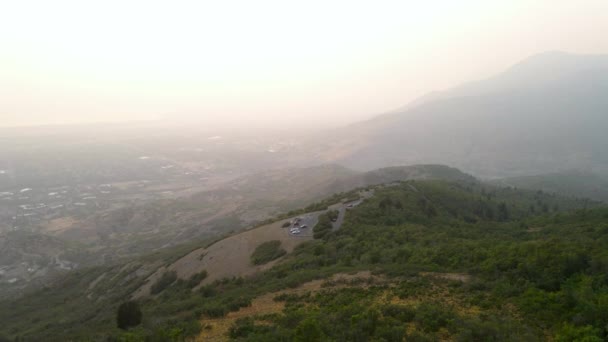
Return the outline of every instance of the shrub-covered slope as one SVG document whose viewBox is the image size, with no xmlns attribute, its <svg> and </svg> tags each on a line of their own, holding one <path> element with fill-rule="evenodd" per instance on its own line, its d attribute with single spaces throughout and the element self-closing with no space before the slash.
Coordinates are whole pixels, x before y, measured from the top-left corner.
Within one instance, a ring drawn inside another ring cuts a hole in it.
<svg viewBox="0 0 608 342">
<path fill-rule="evenodd" d="M 44 336 L 46 340 L 127 338 L 161 340 L 169 335 L 179 339 L 199 334 L 201 329 L 220 329 L 212 323 L 220 317 L 256 303 L 255 298 L 339 273 L 369 270 L 383 281 L 376 283 L 331 284 L 307 294 L 277 297 L 284 305 L 280 311 L 269 315 L 251 313 L 243 316 L 224 337 L 245 340 L 399 340 L 404 337 L 414 340 L 539 340 L 585 336 L 599 341 L 605 337 L 608 288 L 608 210 L 591 201 L 565 198 L 540 192 L 485 186 L 476 182 L 410 181 L 375 188 L 374 196 L 348 211 L 341 229 L 328 232 L 321 238 L 301 244 L 270 270 L 246 278 L 222 279 L 201 287 L 192 286 L 192 281 L 177 279 L 154 296 L 141 299 L 142 324 L 126 333 L 116 328 L 115 315 L 119 304 L 127 300 L 153 270 L 134 262 L 111 270 L 93 269 L 69 276 L 62 284 L 0 306 L 1 334 L 34 341 Z M 160 266 L 176 259 L 176 255 L 148 260 Z"/>
</svg>

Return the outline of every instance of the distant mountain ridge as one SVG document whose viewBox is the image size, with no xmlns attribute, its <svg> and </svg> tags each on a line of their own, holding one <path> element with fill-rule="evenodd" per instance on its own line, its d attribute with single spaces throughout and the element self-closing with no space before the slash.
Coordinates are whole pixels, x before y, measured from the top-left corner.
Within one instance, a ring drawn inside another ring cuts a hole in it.
<svg viewBox="0 0 608 342">
<path fill-rule="evenodd" d="M 547 192 L 576 197 L 586 198 L 608 202 L 608 177 L 604 177 L 588 171 L 574 170 L 569 171 L 537 175 L 507 178 L 493 181 L 492 183 L 501 186 L 508 186 L 534 190 L 541 190 Z"/>
<path fill-rule="evenodd" d="M 450 89 L 431 92 L 390 113 L 399 113 L 431 101 L 459 97 L 476 96 L 519 89 L 539 89 L 550 85 L 561 78 L 591 70 L 608 68 L 608 55 L 575 55 L 560 51 L 548 51 L 527 58 L 495 76 L 485 79 L 468 82 Z"/>
<path fill-rule="evenodd" d="M 393 112 L 335 131 L 320 153 L 322 157 L 355 169 L 366 170 L 392 165 L 437 163 L 452 165 L 481 178 L 494 178 L 544 173 L 577 168 L 592 169 L 601 173 L 608 173 L 608 138 L 604 133 L 608 120 L 608 55 L 595 56 L 575 55 L 553 52 L 530 57 L 498 75 L 486 80 L 470 83 L 445 91 L 432 94 L 401 111 Z"/>
</svg>

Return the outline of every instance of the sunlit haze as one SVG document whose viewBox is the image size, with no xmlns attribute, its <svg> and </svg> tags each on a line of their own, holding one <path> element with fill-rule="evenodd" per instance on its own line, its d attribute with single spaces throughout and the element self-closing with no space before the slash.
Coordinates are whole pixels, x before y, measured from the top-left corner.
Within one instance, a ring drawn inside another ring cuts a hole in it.
<svg viewBox="0 0 608 342">
<path fill-rule="evenodd" d="M 191 0 L 0 0 L 0 341 L 424 341 L 608 341 L 608 0 L 362 0 Z"/>
<path fill-rule="evenodd" d="M 606 1 L 307 1 L 58 1 L 4 1 L 0 9 L 0 125 L 7 126 L 173 118 L 194 118 L 213 123 L 240 122 L 264 122 L 280 124 L 290 122 L 338 124 L 356 121 L 399 107 L 428 92 L 443 89 L 470 80 L 488 77 L 533 54 L 553 49 L 574 53 L 608 53 L 608 5 Z"/>
</svg>

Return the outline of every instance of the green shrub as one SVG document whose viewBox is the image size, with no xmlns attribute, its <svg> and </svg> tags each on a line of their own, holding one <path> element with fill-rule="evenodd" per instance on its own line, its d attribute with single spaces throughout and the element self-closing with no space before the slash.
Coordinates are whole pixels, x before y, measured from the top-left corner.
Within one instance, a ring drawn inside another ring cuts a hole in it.
<svg viewBox="0 0 608 342">
<path fill-rule="evenodd" d="M 174 271 L 167 271 L 152 285 L 150 290 L 151 294 L 157 294 L 161 292 L 177 280 L 177 273 Z"/>
<path fill-rule="evenodd" d="M 565 324 L 560 330 L 557 334 L 555 341 L 560 342 L 575 342 L 579 341 L 586 342 L 599 342 L 604 340 L 600 336 L 600 331 L 588 325 L 587 326 L 577 327 L 570 324 Z"/>
<path fill-rule="evenodd" d="M 118 328 L 125 330 L 131 327 L 137 326 L 141 323 L 142 319 L 142 312 L 137 302 L 133 301 L 128 301 L 123 303 L 118 307 L 116 320 Z"/>
<path fill-rule="evenodd" d="M 251 260 L 254 265 L 260 265 L 265 264 L 282 256 L 286 254 L 285 250 L 281 248 L 281 242 L 278 240 L 271 240 L 263 243 L 259 245 L 251 255 Z"/>
<path fill-rule="evenodd" d="M 447 326 L 453 316 L 451 312 L 445 308 L 433 303 L 423 303 L 417 308 L 415 316 L 415 320 L 422 328 L 426 332 L 436 332 L 441 328 Z"/>
<path fill-rule="evenodd" d="M 203 310 L 203 314 L 207 315 L 209 317 L 213 318 L 217 318 L 225 316 L 228 312 L 228 310 L 226 307 L 219 304 L 213 304 L 215 305 L 210 305 L 205 307 Z"/>
<path fill-rule="evenodd" d="M 188 279 L 186 283 L 186 287 L 191 288 L 193 288 L 200 284 L 200 282 L 204 280 L 208 275 L 206 270 L 201 271 L 201 272 L 194 274 Z"/>
<path fill-rule="evenodd" d="M 202 286 L 199 291 L 202 297 L 207 298 L 215 296 L 217 293 L 217 292 L 214 286 L 210 285 L 205 285 L 207 286 Z"/>
<path fill-rule="evenodd" d="M 313 231 L 313 237 L 316 239 L 322 239 L 328 236 L 331 232 L 333 227 L 331 219 L 333 211 L 331 211 L 320 215 L 318 222 Z"/>
<path fill-rule="evenodd" d="M 403 305 L 394 304 L 390 304 L 383 307 L 382 310 L 383 315 L 385 316 L 394 318 L 402 322 L 411 322 L 414 318 L 416 314 L 415 310 L 407 306 Z"/>
<path fill-rule="evenodd" d="M 229 330 L 229 336 L 234 339 L 238 338 L 242 338 L 246 337 L 255 330 L 255 327 L 253 319 L 249 317 L 245 317 L 243 318 L 239 318 Z"/>
</svg>

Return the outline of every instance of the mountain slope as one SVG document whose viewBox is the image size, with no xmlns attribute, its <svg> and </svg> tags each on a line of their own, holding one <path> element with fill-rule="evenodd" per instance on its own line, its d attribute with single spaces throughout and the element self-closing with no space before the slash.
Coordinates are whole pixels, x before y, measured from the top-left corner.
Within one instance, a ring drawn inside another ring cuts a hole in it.
<svg viewBox="0 0 608 342">
<path fill-rule="evenodd" d="M 603 131 L 608 125 L 608 97 L 608 56 L 581 56 L 562 54 L 542 54 L 522 62 L 497 77 L 437 94 L 403 111 L 391 113 L 335 131 L 323 147 L 322 157 L 356 169 L 367 169 L 400 164 L 437 163 L 453 165 L 477 176 L 491 178 L 522 175 L 583 167 L 608 173 L 608 156 L 605 152 L 608 140 Z"/>
<path fill-rule="evenodd" d="M 72 269 L 96 265 L 112 264 L 121 258 L 134 257 L 189 242 L 218 237 L 230 232 L 237 232 L 282 213 L 302 207 L 335 193 L 349 191 L 355 188 L 384 183 L 414 179 L 471 180 L 472 177 L 452 168 L 439 165 L 420 165 L 388 168 L 361 173 L 336 165 L 322 165 L 305 168 L 271 170 L 240 177 L 221 186 L 186 197 L 137 203 L 111 210 L 101 210 L 91 215 L 72 220 L 70 225 L 60 230 L 35 230 L 26 234 L 31 244 L 34 237 L 51 246 L 51 242 L 57 241 L 63 243 L 54 247 L 53 254 L 34 258 L 28 254 L 11 254 L 13 258 L 3 258 L 12 248 L 0 250 L 0 297 L 24 291 L 29 287 L 40 285 L 48 281 L 53 272 L 46 272 L 62 265 L 55 256 Z M 0 246 L 5 236 L 19 236 L 15 233 L 0 233 Z M 78 244 L 78 251 L 67 248 L 73 244 Z"/>
<path fill-rule="evenodd" d="M 562 195 L 588 198 L 603 201 L 608 201 L 608 178 L 600 176 L 592 172 L 578 171 L 569 171 L 565 172 L 561 172 L 538 175 L 508 178 L 495 180 L 492 183 L 502 186 L 511 186 L 525 189 L 540 190 L 552 193 L 557 193 Z"/>
<path fill-rule="evenodd" d="M 351 175 L 337 180 L 326 188 L 332 193 L 346 191 L 356 188 L 402 181 L 413 180 L 439 180 L 461 182 L 459 181 L 474 182 L 475 178 L 455 168 L 443 165 L 429 164 L 425 165 L 393 166 Z"/>
<path fill-rule="evenodd" d="M 474 182 L 451 182 L 425 180 L 376 187 L 373 196 L 358 206 L 348 210 L 342 228 L 319 239 L 302 243 L 268 270 L 245 278 L 219 279 L 197 289 L 204 277 L 187 278 L 191 273 L 184 272 L 166 282 L 155 295 L 140 299 L 144 320 L 141 328 L 124 333 L 115 328 L 116 307 L 148 282 L 150 275 L 167 266 L 186 262 L 191 251 L 201 248 L 211 254 L 197 257 L 211 257 L 212 247 L 229 249 L 231 244 L 219 242 L 212 244 L 191 245 L 123 262 L 113 266 L 97 267 L 74 272 L 55 285 L 19 299 L 0 303 L 0 335 L 31 340 L 100 340 L 127 338 L 126 334 L 160 337 L 171 332 L 183 336 L 196 335 L 215 318 L 251 305 L 254 298 L 289 288 L 297 288 L 313 279 L 324 279 L 338 273 L 373 270 L 387 287 L 356 279 L 347 283 L 325 284 L 318 294 L 339 298 L 345 303 L 362 304 L 365 310 L 357 310 L 349 305 L 325 306 L 333 302 L 313 294 L 291 297 L 275 298 L 276 302 L 314 300 L 327 314 L 336 313 L 336 331 L 322 331 L 335 339 L 348 330 L 341 322 L 353 322 L 370 308 L 379 310 L 378 322 L 403 329 L 404 322 L 389 319 L 388 303 L 404 305 L 417 317 L 413 329 L 434 341 L 442 335 L 467 339 L 461 324 L 443 326 L 447 331 L 427 330 L 424 307 L 428 305 L 441 305 L 435 310 L 452 312 L 451 302 L 470 309 L 457 310 L 451 319 L 472 324 L 478 320 L 500 325 L 502 333 L 508 333 L 510 324 L 517 324 L 516 335 L 531 328 L 535 335 L 553 334 L 553 330 L 546 332 L 539 328 L 538 320 L 551 327 L 566 321 L 578 311 L 565 309 L 546 317 L 535 313 L 536 297 L 557 290 L 564 280 L 571 277 L 569 288 L 576 285 L 580 276 L 596 276 L 605 266 L 601 253 L 605 250 L 605 228 L 600 224 L 607 212 L 588 209 L 568 212 L 594 203 L 529 191 L 497 188 Z M 280 330 L 241 330 L 244 335 L 271 333 L 257 340 L 278 340 L 282 330 L 286 340 L 293 340 L 296 326 L 306 318 L 324 326 L 328 320 L 311 312 L 316 306 L 302 305 L 301 316 L 293 317 L 288 305 L 276 317 L 256 318 L 256 307 L 252 307 L 249 318 L 262 320 Z M 540 202 L 552 210 L 550 215 L 540 216 L 529 208 Z M 243 238 L 238 248 L 250 238 L 246 232 L 225 239 Z M 489 331 L 479 324 L 469 327 L 476 333 Z M 293 320 L 294 324 L 283 326 L 283 316 Z M 280 221 L 267 229 L 281 230 Z M 574 236 L 576 245 L 564 246 L 564 241 L 572 242 Z M 369 296 L 372 301 L 366 304 L 360 300 Z M 584 322 L 592 322 L 590 318 L 583 317 Z M 219 328 L 211 325 L 206 330 Z"/>
</svg>

